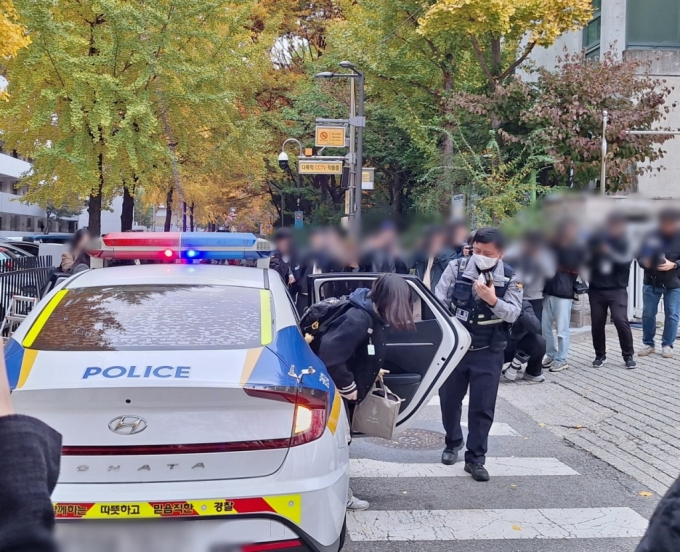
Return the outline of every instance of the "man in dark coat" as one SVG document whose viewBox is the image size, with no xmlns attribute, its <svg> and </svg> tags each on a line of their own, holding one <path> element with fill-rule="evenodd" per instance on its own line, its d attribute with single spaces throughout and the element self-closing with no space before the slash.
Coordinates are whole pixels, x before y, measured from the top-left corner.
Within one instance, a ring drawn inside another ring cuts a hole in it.
<svg viewBox="0 0 680 552">
<path fill-rule="evenodd" d="M 414 253 L 411 263 L 412 268 L 414 268 L 416 274 L 428 289 L 434 291 L 443 273 L 446 269 L 450 262 L 461 256 L 452 249 L 446 247 L 446 232 L 443 228 L 437 227 L 431 227 L 426 233 L 422 248 Z"/>
</svg>

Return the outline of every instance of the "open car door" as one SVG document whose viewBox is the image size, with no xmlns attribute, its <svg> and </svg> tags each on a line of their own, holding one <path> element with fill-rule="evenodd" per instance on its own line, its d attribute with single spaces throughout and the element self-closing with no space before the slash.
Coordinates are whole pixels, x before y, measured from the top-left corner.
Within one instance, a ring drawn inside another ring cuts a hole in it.
<svg viewBox="0 0 680 552">
<path fill-rule="evenodd" d="M 397 432 L 405 429 L 413 420 L 415 416 L 435 395 L 468 350 L 471 340 L 468 332 L 415 276 L 403 276 L 411 288 L 416 331 L 399 331 L 388 329 L 386 335 L 387 352 L 382 369 L 389 371 L 384 380 L 389 389 L 403 399 L 397 423 Z M 331 273 L 309 276 L 310 296 L 313 304 L 319 300 L 346 295 L 359 288 L 371 288 L 374 281 L 381 275 L 366 273 Z"/>
</svg>

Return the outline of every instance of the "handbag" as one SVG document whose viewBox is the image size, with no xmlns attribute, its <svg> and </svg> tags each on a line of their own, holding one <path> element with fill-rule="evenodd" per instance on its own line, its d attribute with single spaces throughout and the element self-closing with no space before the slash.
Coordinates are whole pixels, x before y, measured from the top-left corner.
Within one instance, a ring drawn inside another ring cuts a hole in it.
<svg viewBox="0 0 680 552">
<path fill-rule="evenodd" d="M 382 375 L 377 378 L 367 396 L 355 407 L 352 422 L 352 432 L 361 433 L 368 436 L 386 439 L 392 439 L 395 431 L 399 411 L 403 400 L 386 387 Z"/>
</svg>

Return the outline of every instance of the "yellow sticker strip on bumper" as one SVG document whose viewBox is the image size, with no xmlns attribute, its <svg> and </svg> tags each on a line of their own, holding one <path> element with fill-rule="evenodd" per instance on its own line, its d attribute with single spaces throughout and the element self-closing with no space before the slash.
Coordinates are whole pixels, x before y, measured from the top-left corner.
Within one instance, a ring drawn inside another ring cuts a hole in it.
<svg viewBox="0 0 680 552">
<path fill-rule="evenodd" d="M 32 345 L 50 316 L 67 293 L 68 290 L 59 290 L 54 296 L 37 317 L 27 334 L 23 342 L 23 346 L 29 349 Z"/>
<path fill-rule="evenodd" d="M 261 345 L 267 345 L 273 341 L 272 330 L 271 296 L 269 290 L 260 290 L 261 316 Z"/>
<path fill-rule="evenodd" d="M 301 495 L 282 495 L 269 497 L 180 501 L 93 503 L 65 503 L 59 502 L 54 504 L 55 515 L 56 519 L 141 519 L 164 518 L 194 518 L 208 516 L 219 517 L 243 514 L 276 514 L 288 519 L 297 524 L 301 522 Z"/>
</svg>

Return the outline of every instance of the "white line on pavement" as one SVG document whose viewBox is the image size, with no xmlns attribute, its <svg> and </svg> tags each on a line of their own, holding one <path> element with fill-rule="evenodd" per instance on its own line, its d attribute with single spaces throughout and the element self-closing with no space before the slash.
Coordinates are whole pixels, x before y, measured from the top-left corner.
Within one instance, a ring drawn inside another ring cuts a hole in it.
<svg viewBox="0 0 680 552">
<path fill-rule="evenodd" d="M 507 423 L 493 422 L 489 434 L 491 436 L 520 436 L 520 434 L 515 430 Z M 468 422 L 462 422 L 461 425 L 464 428 L 468 428 Z"/>
<path fill-rule="evenodd" d="M 391 511 L 377 511 L 349 512 L 347 519 L 350 536 L 353 541 L 433 541 L 456 540 L 525 539 L 566 539 L 640 537 L 644 534 L 648 523 L 641 515 L 629 508 L 613 508 L 530 509 L 487 509 L 453 510 Z"/>
<path fill-rule="evenodd" d="M 463 469 L 464 464 L 462 460 L 452 466 L 430 463 L 411 463 L 389 462 L 363 458 L 363 459 L 350 459 L 350 477 L 355 478 L 417 477 L 457 477 L 461 476 L 470 477 Z M 495 457 L 486 459 L 486 467 L 492 477 L 497 476 L 546 476 L 581 475 L 565 464 L 554 458 Z"/>
<path fill-rule="evenodd" d="M 436 395 L 432 397 L 428 403 L 428 406 L 440 406 L 440 396 Z M 462 404 L 464 405 L 468 405 L 469 403 L 469 395 L 466 395 L 463 400 Z"/>
</svg>

